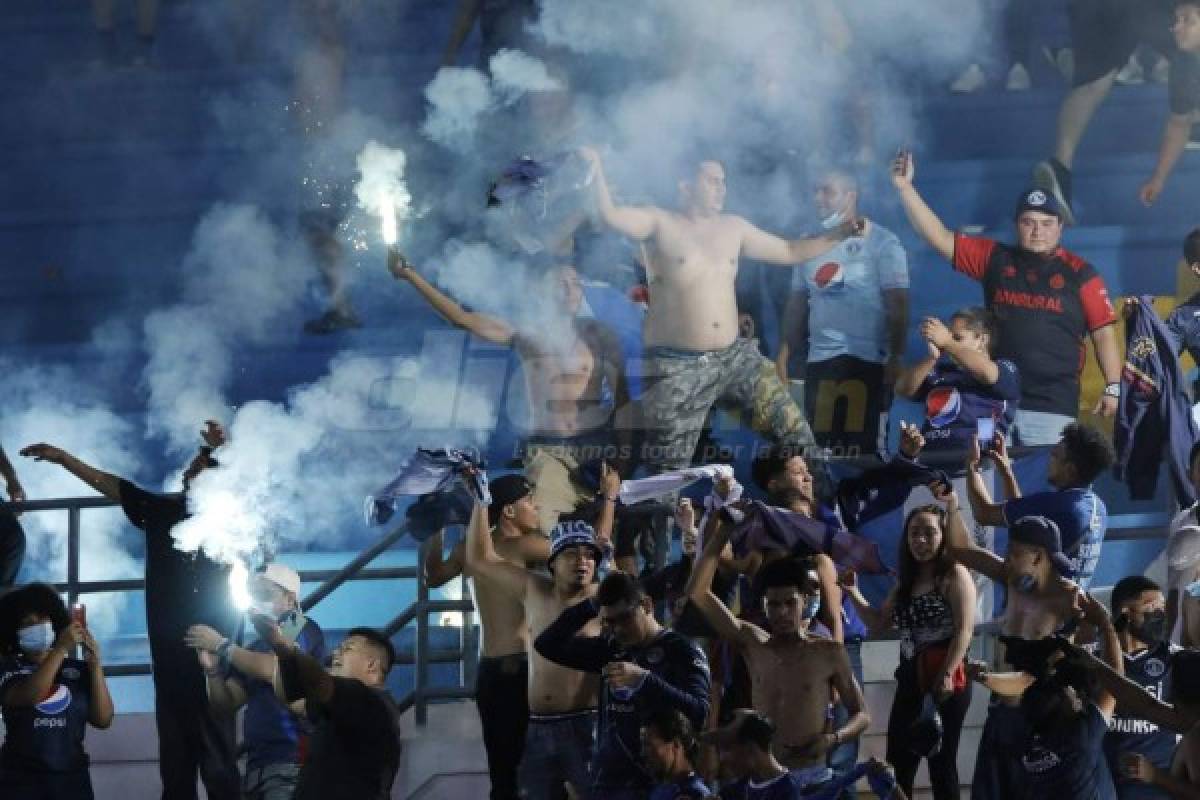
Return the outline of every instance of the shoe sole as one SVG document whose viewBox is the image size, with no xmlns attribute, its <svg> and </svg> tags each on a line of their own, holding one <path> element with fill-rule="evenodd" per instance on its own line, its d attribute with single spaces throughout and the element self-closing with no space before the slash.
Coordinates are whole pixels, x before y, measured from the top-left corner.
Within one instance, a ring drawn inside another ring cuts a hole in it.
<svg viewBox="0 0 1200 800">
<path fill-rule="evenodd" d="M 1063 213 L 1063 222 L 1068 225 L 1074 225 L 1076 221 L 1073 211 L 1063 192 L 1053 167 L 1047 162 L 1043 161 L 1038 163 L 1034 168 L 1032 179 L 1035 186 L 1049 192 L 1055 199 Z"/>
</svg>

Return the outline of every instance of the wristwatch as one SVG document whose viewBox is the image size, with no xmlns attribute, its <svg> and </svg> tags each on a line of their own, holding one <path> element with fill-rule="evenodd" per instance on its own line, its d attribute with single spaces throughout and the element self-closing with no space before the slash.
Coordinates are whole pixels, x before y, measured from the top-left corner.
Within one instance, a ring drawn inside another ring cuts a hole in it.
<svg viewBox="0 0 1200 800">
<path fill-rule="evenodd" d="M 1109 397 L 1118 398 L 1120 397 L 1120 383 L 1118 382 L 1107 383 L 1103 391 L 1104 395 Z"/>
</svg>

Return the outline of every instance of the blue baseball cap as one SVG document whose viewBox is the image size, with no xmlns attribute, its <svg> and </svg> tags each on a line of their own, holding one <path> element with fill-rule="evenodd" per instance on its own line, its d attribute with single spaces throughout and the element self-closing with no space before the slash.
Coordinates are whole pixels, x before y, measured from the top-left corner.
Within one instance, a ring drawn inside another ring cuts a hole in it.
<svg viewBox="0 0 1200 800">
<path fill-rule="evenodd" d="M 1071 562 L 1063 552 L 1059 528 L 1053 520 L 1040 516 L 1026 516 L 1018 519 L 1009 528 L 1009 541 L 1045 549 L 1057 571 L 1067 577 L 1073 572 Z"/>
<path fill-rule="evenodd" d="M 1040 188 L 1026 189 L 1020 196 L 1016 208 L 1014 219 L 1019 218 L 1021 214 L 1027 211 L 1035 211 L 1052 215 L 1063 221 L 1064 215 L 1059 204 L 1052 194 Z"/>
</svg>

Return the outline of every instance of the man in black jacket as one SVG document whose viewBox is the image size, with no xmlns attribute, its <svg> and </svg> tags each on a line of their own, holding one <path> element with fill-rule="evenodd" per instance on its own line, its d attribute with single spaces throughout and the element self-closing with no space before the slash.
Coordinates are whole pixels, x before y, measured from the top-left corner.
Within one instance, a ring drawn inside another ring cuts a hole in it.
<svg viewBox="0 0 1200 800">
<path fill-rule="evenodd" d="M 616 571 L 604 579 L 594 597 L 566 609 L 535 641 L 535 649 L 546 659 L 576 670 L 602 674 L 600 710 L 596 748 L 591 765 L 593 800 L 641 800 L 654 785 L 654 780 L 641 755 L 640 727 L 652 713 L 669 707 L 683 712 L 697 729 L 703 724 L 709 709 L 710 674 L 704 651 L 679 633 L 661 627 L 654 617 L 652 603 L 634 576 Z M 579 630 L 598 616 L 606 630 L 603 636 L 578 635 Z"/>
<path fill-rule="evenodd" d="M 230 601 L 228 566 L 211 560 L 201 552 L 189 553 L 176 549 L 171 530 L 188 516 L 185 496 L 150 493 L 124 479 L 91 466 L 53 445 L 36 443 L 21 450 L 23 456 L 60 465 L 107 498 L 120 503 L 131 523 L 146 533 L 145 601 L 155 694 L 155 711 L 159 745 L 159 770 L 163 785 L 162 800 L 196 800 L 198 772 L 211 800 L 239 800 L 240 778 L 236 763 L 234 718 L 214 715 L 207 702 L 206 682 L 193 651 L 184 644 L 184 635 L 191 624 L 206 624 L 227 638 L 234 636 L 239 616 Z M 209 421 L 203 434 L 204 443 L 183 474 L 184 492 L 201 472 L 216 464 L 211 452 L 225 442 L 225 433 L 216 422 Z"/>
</svg>

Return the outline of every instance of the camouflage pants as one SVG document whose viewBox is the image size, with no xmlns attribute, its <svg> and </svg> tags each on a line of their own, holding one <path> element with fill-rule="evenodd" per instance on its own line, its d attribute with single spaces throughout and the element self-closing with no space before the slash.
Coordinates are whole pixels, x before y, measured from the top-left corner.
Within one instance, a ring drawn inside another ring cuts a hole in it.
<svg viewBox="0 0 1200 800">
<path fill-rule="evenodd" d="M 775 443 L 782 443 L 806 452 L 814 452 L 815 442 L 809 424 L 779 378 L 774 364 L 760 353 L 753 341 L 739 338 L 731 346 L 719 351 L 697 352 L 658 347 L 647 350 L 645 361 L 647 389 L 640 400 L 645 437 L 642 455 L 644 462 L 659 469 L 682 468 L 690 463 L 708 413 L 714 407 L 741 411 L 754 430 Z"/>
</svg>

